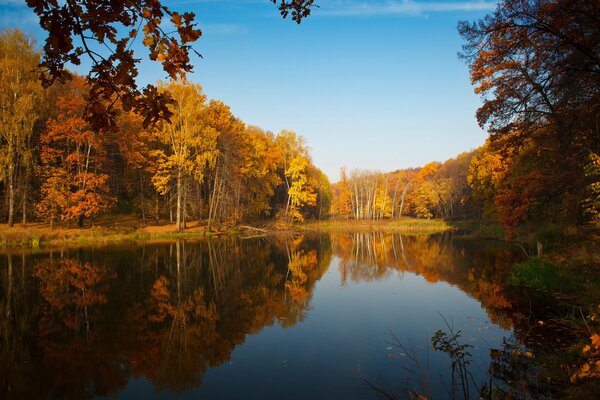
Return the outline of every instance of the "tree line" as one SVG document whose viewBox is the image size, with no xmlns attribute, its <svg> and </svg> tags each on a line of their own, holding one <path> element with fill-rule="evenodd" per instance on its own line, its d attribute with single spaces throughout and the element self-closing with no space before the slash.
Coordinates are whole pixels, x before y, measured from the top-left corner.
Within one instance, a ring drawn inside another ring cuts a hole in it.
<svg viewBox="0 0 600 400">
<path fill-rule="evenodd" d="M 338 215 L 364 219 L 392 218 L 408 214 L 419 217 L 469 217 L 500 223 L 508 235 L 524 231 L 534 231 L 544 225 L 571 226 L 600 223 L 600 8 L 597 2 L 582 0 L 533 1 L 502 0 L 492 13 L 475 22 L 460 22 L 459 31 L 465 41 L 460 55 L 469 66 L 472 82 L 483 103 L 476 113 L 478 124 L 490 133 L 485 144 L 474 151 L 442 163 L 433 163 L 417 169 L 381 174 L 366 172 L 354 172 L 348 177 L 342 174 L 342 179 L 334 188 L 335 197 L 333 210 Z"/>
<path fill-rule="evenodd" d="M 273 217 L 289 222 L 303 221 L 307 217 L 316 218 L 329 208 L 329 180 L 312 162 L 305 140 L 293 131 L 283 131 L 276 135 L 245 123 L 233 115 L 229 107 L 219 100 L 208 100 L 200 86 L 182 79 L 157 84 L 159 93 L 168 93 L 175 102 L 168 104 L 170 117 L 151 125 L 131 109 L 117 106 L 127 99 L 113 95 L 114 104 L 103 107 L 113 113 L 106 124 L 94 124 L 89 115 L 98 111 L 90 110 L 90 86 L 87 79 L 71 73 L 69 79 L 44 90 L 37 71 L 40 57 L 32 40 L 18 30 L 5 30 L 0 36 L 0 193 L 6 205 L 1 212 L 10 227 L 20 218 L 25 225 L 30 218 L 48 222 L 52 226 L 61 220 L 79 226 L 107 212 L 138 214 L 145 225 L 150 220 L 168 219 L 181 229 L 191 220 L 206 220 L 210 231 L 215 224 L 234 223 L 244 220 Z"/>
<path fill-rule="evenodd" d="M 313 165 L 302 137 L 288 131 L 275 135 L 244 124 L 232 115 L 227 105 L 215 100 L 207 101 L 200 87 L 180 79 L 159 85 L 143 106 L 113 88 L 111 96 L 98 100 L 88 86 L 93 77 L 77 77 L 43 90 L 34 72 L 41 59 L 28 37 L 17 31 L 4 31 L 0 45 L 0 170 L 0 192 L 7 206 L 2 215 L 13 226 L 16 217 L 45 219 L 51 224 L 62 219 L 81 225 L 87 220 L 110 209 L 139 214 L 144 223 L 150 218 L 168 218 L 181 228 L 191 219 L 207 219 L 209 227 L 216 222 L 276 216 L 287 221 L 301 221 L 307 217 L 335 216 L 363 220 L 395 219 L 407 215 L 423 218 L 470 218 L 500 223 L 508 235 L 522 231 L 533 231 L 544 225 L 580 225 L 600 222 L 600 6 L 587 0 L 534 1 L 502 0 L 494 11 L 476 22 L 461 22 L 458 29 L 465 42 L 460 55 L 468 64 L 473 84 L 483 103 L 476 114 L 479 125 L 490 133 L 484 146 L 442 163 L 430 163 L 420 168 L 383 173 L 342 170 L 341 180 L 331 188 L 325 175 Z M 129 69 L 121 74 L 117 68 L 103 81 L 127 85 Z M 170 116 L 150 125 L 147 116 L 164 115 Z M 166 103 L 150 100 L 161 96 L 170 98 Z M 102 114 L 102 122 L 92 118 Z"/>
<path fill-rule="evenodd" d="M 354 170 L 349 173 L 343 167 L 340 173 L 340 181 L 332 185 L 333 191 L 332 216 L 339 218 L 366 220 L 399 219 L 407 215 L 419 218 L 438 218 L 451 219 L 476 217 L 477 208 L 471 201 L 472 190 L 466 182 L 473 153 L 462 154 L 443 163 L 432 162 L 420 168 L 398 170 L 388 173 Z"/>
</svg>

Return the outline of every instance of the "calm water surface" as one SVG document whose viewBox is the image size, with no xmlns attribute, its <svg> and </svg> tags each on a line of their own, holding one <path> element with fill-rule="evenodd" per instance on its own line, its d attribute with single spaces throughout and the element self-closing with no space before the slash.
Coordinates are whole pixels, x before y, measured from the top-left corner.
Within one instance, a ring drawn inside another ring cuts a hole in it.
<svg viewBox="0 0 600 400">
<path fill-rule="evenodd" d="M 511 306 L 501 284 L 507 266 L 515 257 L 514 249 L 498 243 L 460 240 L 449 235 L 405 236 L 377 233 L 365 233 L 178 242 L 93 248 L 63 249 L 33 253 L 13 252 L 0 255 L 0 310 L 2 314 L 0 341 L 0 392 L 2 398 L 79 398 L 292 399 L 374 399 L 378 397 L 366 382 L 400 394 L 404 388 L 446 399 L 450 384 L 448 355 L 431 350 L 430 338 L 436 330 L 446 328 L 442 315 L 457 330 L 462 331 L 461 342 L 473 345 L 471 371 L 476 382 L 484 381 L 491 361 L 490 355 L 512 331 Z"/>
</svg>

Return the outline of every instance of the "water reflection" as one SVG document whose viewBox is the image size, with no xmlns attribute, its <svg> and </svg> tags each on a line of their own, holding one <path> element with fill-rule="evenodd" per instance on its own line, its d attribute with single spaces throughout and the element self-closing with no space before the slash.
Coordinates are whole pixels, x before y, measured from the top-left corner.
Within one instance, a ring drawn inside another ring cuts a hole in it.
<svg viewBox="0 0 600 400">
<path fill-rule="evenodd" d="M 352 234 L 274 237 L 248 240 L 228 239 L 197 242 L 177 241 L 173 243 L 73 249 L 38 254 L 10 253 L 2 255 L 0 279 L 0 308 L 2 312 L 2 339 L 0 351 L 0 393 L 7 398 L 89 398 L 118 395 L 134 380 L 143 378 L 157 391 L 181 393 L 202 387 L 207 372 L 226 363 L 250 336 L 257 335 L 268 327 L 292 328 L 302 323 L 312 312 L 327 303 L 312 300 L 317 285 L 332 264 L 339 271 L 339 284 L 345 291 L 350 283 L 384 281 L 394 274 L 410 272 L 424 277 L 430 283 L 447 282 L 481 302 L 491 320 L 505 328 L 510 328 L 515 314 L 502 286 L 505 267 L 515 256 L 510 249 L 491 244 L 455 240 L 449 235 L 407 237 L 380 233 Z M 380 315 L 380 319 L 389 326 L 392 316 Z M 367 316 L 353 315 L 358 323 Z M 315 375 L 327 372 L 316 367 Z M 364 392 L 355 397 L 367 397 Z"/>
<path fill-rule="evenodd" d="M 489 318 L 506 329 L 512 328 L 513 321 L 507 312 L 512 306 L 504 289 L 508 268 L 518 256 L 513 247 L 505 243 L 494 241 L 474 241 L 455 239 L 449 234 L 425 236 L 403 236 L 398 234 L 370 233 L 337 234 L 332 241 L 334 252 L 341 260 L 339 266 L 343 286 L 349 281 L 367 281 L 384 278 L 393 269 L 404 272 L 412 272 L 424 277 L 429 283 L 446 282 L 456 286 L 483 304 L 488 312 Z"/>
</svg>

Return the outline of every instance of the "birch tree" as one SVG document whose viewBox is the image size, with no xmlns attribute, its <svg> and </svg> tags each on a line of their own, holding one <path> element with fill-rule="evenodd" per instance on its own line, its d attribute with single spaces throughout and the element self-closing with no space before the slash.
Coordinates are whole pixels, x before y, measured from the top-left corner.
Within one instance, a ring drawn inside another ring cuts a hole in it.
<svg viewBox="0 0 600 400">
<path fill-rule="evenodd" d="M 36 70 L 40 55 L 35 51 L 33 42 L 21 32 L 16 30 L 7 30 L 0 33 L 0 181 L 4 182 L 7 192 L 8 226 L 13 226 L 14 222 L 16 196 L 19 174 L 24 175 L 20 182 L 24 184 L 22 192 L 24 215 L 25 222 L 27 191 L 27 180 L 33 164 L 33 148 L 34 144 L 32 140 L 34 127 L 41 113 L 42 88 L 37 78 Z"/>
<path fill-rule="evenodd" d="M 158 162 L 158 170 L 153 177 L 153 183 L 156 189 L 162 194 L 166 194 L 172 189 L 174 180 L 174 188 L 176 192 L 176 229 L 181 231 L 183 219 L 184 205 L 183 199 L 185 179 L 190 178 L 198 182 L 203 182 L 207 166 L 214 166 L 217 156 L 216 148 L 218 133 L 213 127 L 207 126 L 202 122 L 202 114 L 206 97 L 202 92 L 200 85 L 182 81 L 160 86 L 162 90 L 168 90 L 176 101 L 175 105 L 170 106 L 173 114 L 170 122 L 162 122 L 157 129 L 157 140 L 165 146 L 155 152 Z"/>
</svg>

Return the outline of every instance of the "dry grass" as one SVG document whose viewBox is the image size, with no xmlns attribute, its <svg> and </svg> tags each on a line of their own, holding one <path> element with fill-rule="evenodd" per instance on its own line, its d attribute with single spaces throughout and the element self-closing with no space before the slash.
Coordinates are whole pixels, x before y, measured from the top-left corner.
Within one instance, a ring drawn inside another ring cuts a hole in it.
<svg viewBox="0 0 600 400">
<path fill-rule="evenodd" d="M 190 238 L 236 233 L 236 228 L 227 226 L 217 226 L 209 233 L 205 224 L 195 221 L 188 223 L 186 228 L 178 232 L 175 225 L 166 221 L 149 221 L 149 225 L 143 226 L 140 220 L 134 216 L 107 216 L 97 219 L 92 225 L 90 221 L 86 221 L 86 226 L 80 229 L 68 226 L 64 223 L 58 224 L 52 228 L 46 223 L 30 223 L 25 226 L 19 225 L 9 228 L 5 225 L 0 225 L 0 246 L 9 247 L 34 247 L 72 243 L 96 244 L 155 239 Z M 288 225 L 268 224 L 267 230 L 276 232 L 316 230 L 327 232 L 354 232 L 375 231 L 396 232 L 408 234 L 427 234 L 445 231 L 451 228 L 443 220 L 428 220 L 409 218 L 403 218 L 402 220 L 386 221 L 373 221 L 333 220 L 307 223 L 299 225 Z"/>
<path fill-rule="evenodd" d="M 109 216 L 95 221 L 93 226 L 88 225 L 81 229 L 70 227 L 63 223 L 56 225 L 52 228 L 46 223 L 31 223 L 24 226 L 19 224 L 9 229 L 6 225 L 0 225 L 0 246 L 9 247 L 37 247 L 52 244 L 75 243 L 103 243 L 167 238 L 212 236 L 223 232 L 207 232 L 206 226 L 193 222 L 188 224 L 186 228 L 178 232 L 175 225 L 162 220 L 157 224 L 143 226 L 140 220 L 130 216 Z"/>
<path fill-rule="evenodd" d="M 421 219 L 404 217 L 400 220 L 363 221 L 349 220 L 333 220 L 313 222 L 302 225 L 301 228 L 332 232 L 366 232 L 370 231 L 387 232 L 395 232 L 409 234 L 428 234 L 442 232 L 452 228 L 444 221 L 439 219 Z"/>
</svg>

